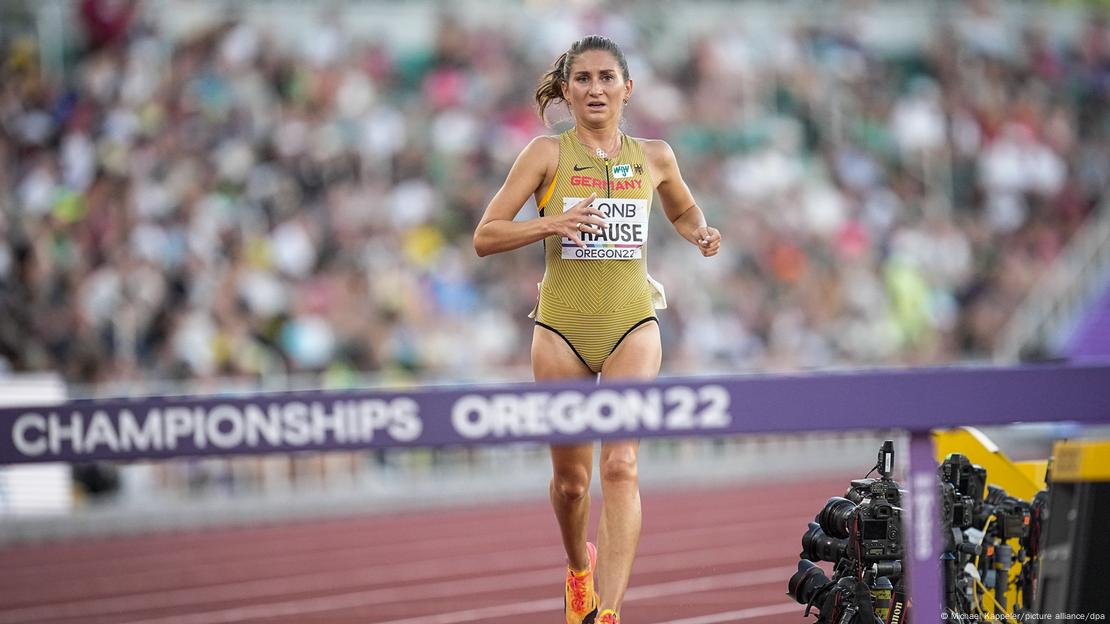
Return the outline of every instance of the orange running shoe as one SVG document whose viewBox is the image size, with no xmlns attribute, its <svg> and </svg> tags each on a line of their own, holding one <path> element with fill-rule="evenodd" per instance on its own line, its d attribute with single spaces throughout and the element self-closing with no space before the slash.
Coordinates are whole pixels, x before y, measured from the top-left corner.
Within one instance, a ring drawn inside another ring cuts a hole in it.
<svg viewBox="0 0 1110 624">
<path fill-rule="evenodd" d="M 587 542 L 587 547 L 589 563 L 589 570 L 577 572 L 567 568 L 565 587 L 564 605 L 565 619 L 566 624 L 593 624 L 597 613 L 598 598 L 595 589 L 593 573 L 596 566 L 597 550 L 595 544 Z"/>
<path fill-rule="evenodd" d="M 620 617 L 615 611 L 608 609 L 600 613 L 597 618 L 597 624 L 620 624 Z"/>
</svg>

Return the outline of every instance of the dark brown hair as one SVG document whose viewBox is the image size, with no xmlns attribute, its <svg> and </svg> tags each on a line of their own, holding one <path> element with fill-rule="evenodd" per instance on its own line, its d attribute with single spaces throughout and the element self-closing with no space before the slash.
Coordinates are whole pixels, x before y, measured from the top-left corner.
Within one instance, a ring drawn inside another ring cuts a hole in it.
<svg viewBox="0 0 1110 624">
<path fill-rule="evenodd" d="M 573 43 L 570 48 L 555 61 L 551 68 L 541 79 L 537 87 L 535 94 L 539 115 L 543 120 L 546 109 L 553 103 L 563 100 L 562 84 L 568 81 L 568 72 L 574 61 L 581 53 L 592 50 L 601 50 L 609 52 L 615 57 L 619 65 L 624 82 L 630 79 L 627 62 L 623 53 L 617 44 L 610 39 L 600 35 L 589 35 Z"/>
</svg>

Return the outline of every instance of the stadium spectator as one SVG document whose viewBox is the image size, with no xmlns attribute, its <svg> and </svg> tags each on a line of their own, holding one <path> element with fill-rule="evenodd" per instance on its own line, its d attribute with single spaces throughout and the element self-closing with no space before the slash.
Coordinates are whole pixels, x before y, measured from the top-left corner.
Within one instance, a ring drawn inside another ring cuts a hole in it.
<svg viewBox="0 0 1110 624">
<path fill-rule="evenodd" d="M 61 371 L 70 383 L 115 384 L 164 379 L 272 378 L 308 372 L 341 382 L 356 375 L 465 379 L 526 370 L 527 307 L 543 264 L 539 255 L 513 263 L 478 263 L 469 250 L 472 227 L 517 152 L 540 128 L 522 94 L 552 54 L 550 47 L 600 25 L 628 50 L 640 95 L 627 112 L 631 132 L 668 140 L 710 218 L 735 243 L 717 263 L 694 266 L 682 244 L 654 240 L 650 270 L 673 291 L 662 330 L 669 373 L 691 373 L 716 371 L 771 370 L 844 364 L 933 363 L 984 356 L 1031 284 L 1076 231 L 1110 186 L 1107 20 L 1091 19 L 1070 39 L 1021 22 L 997 3 L 977 2 L 937 19 L 930 44 L 898 54 L 871 43 L 857 8 L 828 23 L 800 21 L 756 34 L 734 24 L 684 28 L 690 46 L 674 56 L 654 55 L 647 47 L 658 27 L 648 13 L 617 5 L 602 18 L 587 8 L 532 21 L 535 33 L 443 17 L 422 49 L 352 36 L 341 18 L 322 18 L 292 43 L 247 17 L 217 24 L 180 39 L 161 32 L 138 3 L 89 1 L 73 5 L 88 25 L 89 45 L 67 76 L 43 77 L 24 43 L 7 43 L 0 76 L 0 369 Z"/>
</svg>

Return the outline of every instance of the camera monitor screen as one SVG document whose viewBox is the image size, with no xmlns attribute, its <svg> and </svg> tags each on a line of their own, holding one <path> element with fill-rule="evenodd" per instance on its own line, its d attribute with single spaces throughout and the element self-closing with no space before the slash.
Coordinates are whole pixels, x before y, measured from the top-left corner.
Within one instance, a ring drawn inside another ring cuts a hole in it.
<svg viewBox="0 0 1110 624">
<path fill-rule="evenodd" d="M 862 537 L 863 540 L 882 540 L 887 538 L 887 520 L 883 520 L 864 520 L 863 524 Z"/>
</svg>

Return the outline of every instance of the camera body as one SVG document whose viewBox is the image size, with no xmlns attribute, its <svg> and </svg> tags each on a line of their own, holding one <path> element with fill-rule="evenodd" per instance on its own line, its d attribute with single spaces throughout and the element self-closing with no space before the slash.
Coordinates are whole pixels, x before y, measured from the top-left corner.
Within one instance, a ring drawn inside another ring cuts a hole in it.
<svg viewBox="0 0 1110 624">
<path fill-rule="evenodd" d="M 900 506 L 903 492 L 898 483 L 891 479 L 885 478 L 870 478 L 853 480 L 844 497 L 857 503 L 861 503 L 864 499 L 879 500 L 884 500 L 895 506 Z"/>
<path fill-rule="evenodd" d="M 1031 505 L 1027 502 L 1008 495 L 1003 489 L 993 486 L 988 486 L 988 491 L 985 502 L 996 519 L 998 533 L 998 537 L 1004 540 L 1010 539 L 1027 540 L 1030 533 L 1031 511 Z"/>
<path fill-rule="evenodd" d="M 865 499 L 856 509 L 859 529 L 850 535 L 850 542 L 859 545 L 859 557 L 866 562 L 901 559 L 903 553 L 902 540 L 902 510 L 885 500 Z"/>
<path fill-rule="evenodd" d="M 953 485 L 958 493 L 968 497 L 974 501 L 982 501 L 985 497 L 987 485 L 987 473 L 985 469 L 971 462 L 966 456 L 954 453 L 947 457 L 938 469 L 940 480 L 944 483 L 949 483 Z"/>
<path fill-rule="evenodd" d="M 940 485 L 940 505 L 942 517 L 942 525 L 946 527 L 952 527 L 962 530 L 970 528 L 974 525 L 976 502 L 973 498 L 960 492 L 953 483 L 942 481 Z"/>
<path fill-rule="evenodd" d="M 894 505 L 886 498 L 861 498 L 857 503 L 846 497 L 831 497 L 816 518 L 821 531 L 828 537 L 845 540 L 844 548 L 837 559 L 823 558 L 810 560 L 825 560 L 833 562 L 846 554 L 857 559 L 862 563 L 900 559 L 902 555 L 902 509 Z M 889 491 L 889 487 L 873 485 L 872 489 Z M 812 549 L 805 549 L 802 557 L 812 554 Z M 850 489 L 848 494 L 859 493 Z M 811 540 L 819 537 L 814 534 Z M 893 484 L 896 491 L 898 484 Z M 812 528 L 807 536 L 812 534 Z"/>
</svg>

